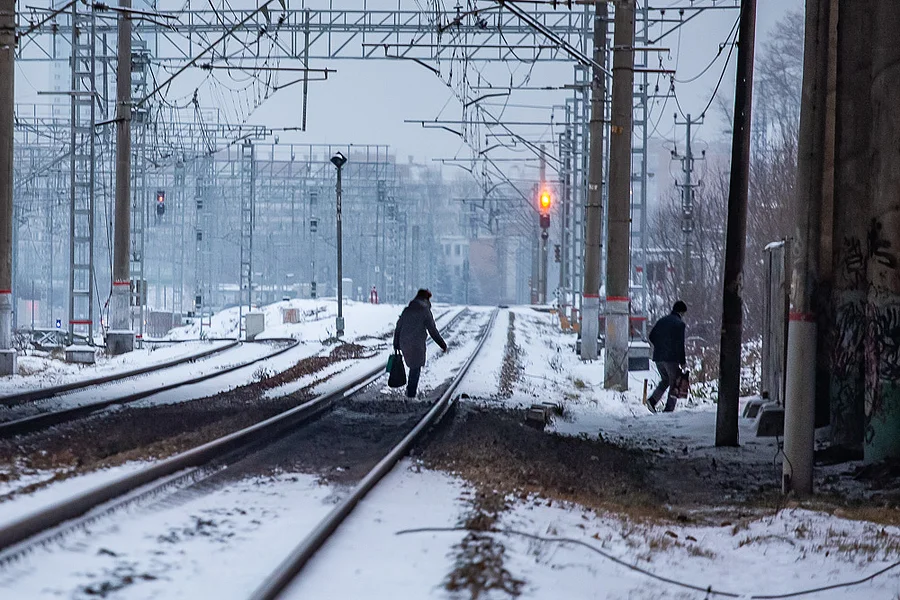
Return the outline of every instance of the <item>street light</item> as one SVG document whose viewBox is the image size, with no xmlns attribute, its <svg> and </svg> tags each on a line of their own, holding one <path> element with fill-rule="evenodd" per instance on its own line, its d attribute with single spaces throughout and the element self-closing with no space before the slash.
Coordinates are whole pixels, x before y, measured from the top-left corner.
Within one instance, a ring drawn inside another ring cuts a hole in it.
<svg viewBox="0 0 900 600">
<path fill-rule="evenodd" d="M 337 243 L 337 306 L 336 329 L 336 337 L 341 337 L 344 332 L 344 320 L 342 312 L 342 167 L 347 162 L 347 158 L 340 152 L 336 152 L 330 159 L 337 169 L 336 190 L 336 221 Z"/>
</svg>

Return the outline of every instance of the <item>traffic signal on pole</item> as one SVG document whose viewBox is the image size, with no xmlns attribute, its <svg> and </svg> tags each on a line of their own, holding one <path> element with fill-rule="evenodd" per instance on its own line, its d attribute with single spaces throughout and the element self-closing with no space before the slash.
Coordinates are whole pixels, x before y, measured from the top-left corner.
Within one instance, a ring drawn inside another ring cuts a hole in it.
<svg viewBox="0 0 900 600">
<path fill-rule="evenodd" d="M 549 229 L 550 225 L 550 211 L 552 203 L 552 198 L 549 191 L 544 190 L 540 193 L 538 201 L 540 217 L 540 227 L 543 229 Z"/>
<path fill-rule="evenodd" d="M 549 229 L 550 225 L 550 215 L 548 214 L 541 214 L 540 217 L 540 227 L 543 229 Z"/>
<path fill-rule="evenodd" d="M 156 194 L 156 213 L 158 217 L 162 217 L 165 213 L 166 209 L 165 202 L 165 191 L 159 190 Z"/>
<path fill-rule="evenodd" d="M 552 203 L 552 199 L 550 194 L 547 190 L 540 193 L 539 201 L 540 209 L 541 213 L 545 213 L 549 212 Z"/>
</svg>

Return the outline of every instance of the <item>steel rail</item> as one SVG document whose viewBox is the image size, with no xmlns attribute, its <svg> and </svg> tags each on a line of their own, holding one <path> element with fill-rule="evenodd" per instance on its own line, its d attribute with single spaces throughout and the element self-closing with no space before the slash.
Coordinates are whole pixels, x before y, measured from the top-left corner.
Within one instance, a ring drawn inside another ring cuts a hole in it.
<svg viewBox="0 0 900 600">
<path fill-rule="evenodd" d="M 240 342 L 236 340 L 229 340 L 231 343 L 196 354 L 133 370 L 55 386 L 8 395 L 0 396 L 0 405 L 12 407 L 51 398 L 57 395 L 125 379 L 176 366 L 211 356 L 237 346 Z"/>
<path fill-rule="evenodd" d="M 245 368 L 280 355 L 298 346 L 300 341 L 292 339 L 274 338 L 262 341 L 269 342 L 290 342 L 286 346 L 266 355 L 246 362 L 177 382 L 146 390 L 118 397 L 55 411 L 46 412 L 28 417 L 0 423 L 0 437 L 7 437 L 34 432 L 87 415 L 110 406 L 131 403 L 164 392 L 181 387 L 198 383 Z"/>
<path fill-rule="evenodd" d="M 349 496 L 337 505 L 306 537 L 251 596 L 251 600 L 274 600 L 288 587 L 308 562 L 351 513 L 358 504 L 392 469 L 424 432 L 437 424 L 451 406 L 454 393 L 482 348 L 492 329 L 499 311 L 494 309 L 484 334 L 472 354 L 459 370 L 453 381 L 432 408 L 419 422 L 357 485 Z"/>
<path fill-rule="evenodd" d="M 8 564 L 30 551 L 35 546 L 53 539 L 88 522 L 147 495 L 151 495 L 172 484 L 172 480 L 190 476 L 198 469 L 218 458 L 262 440 L 274 437 L 318 415 L 340 401 L 374 382 L 385 373 L 384 361 L 359 375 L 339 389 L 322 395 L 312 400 L 255 424 L 154 464 L 150 466 L 23 517 L 0 529 L 0 565 Z M 442 329 L 450 327 L 468 311 L 462 309 Z"/>
</svg>

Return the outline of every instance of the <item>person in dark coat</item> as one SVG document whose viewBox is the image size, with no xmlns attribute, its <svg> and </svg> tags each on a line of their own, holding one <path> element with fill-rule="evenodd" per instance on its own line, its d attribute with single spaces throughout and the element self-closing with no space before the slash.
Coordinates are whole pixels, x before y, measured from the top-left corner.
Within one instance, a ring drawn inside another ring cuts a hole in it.
<svg viewBox="0 0 900 600">
<path fill-rule="evenodd" d="M 429 334 L 445 353 L 448 346 L 441 336 L 436 326 L 431 310 L 431 292 L 425 289 L 419 289 L 416 296 L 402 312 L 396 325 L 393 341 L 394 349 L 400 351 L 409 370 L 406 395 L 410 398 L 416 398 L 418 383 L 422 368 L 426 361 L 426 339 Z"/>
<path fill-rule="evenodd" d="M 686 364 L 685 347 L 685 336 L 686 326 L 682 318 L 687 310 L 686 304 L 679 299 L 674 305 L 670 314 L 660 319 L 654 326 L 649 335 L 649 339 L 653 347 L 653 360 L 656 364 L 661 377 L 661 381 L 648 400 L 650 412 L 656 412 L 656 406 L 668 387 L 669 392 L 664 412 L 673 412 L 677 399 L 675 395 L 675 385 Z"/>
</svg>

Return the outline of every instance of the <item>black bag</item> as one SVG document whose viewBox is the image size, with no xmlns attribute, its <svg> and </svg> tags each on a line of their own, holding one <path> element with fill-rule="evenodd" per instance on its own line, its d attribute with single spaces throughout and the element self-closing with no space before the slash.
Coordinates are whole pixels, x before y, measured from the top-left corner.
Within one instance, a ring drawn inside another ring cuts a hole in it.
<svg viewBox="0 0 900 600">
<path fill-rule="evenodd" d="M 407 385 L 407 378 L 402 356 L 399 352 L 396 352 L 389 357 L 388 364 L 389 379 L 388 382 L 389 387 L 394 388 L 398 388 Z"/>
</svg>

